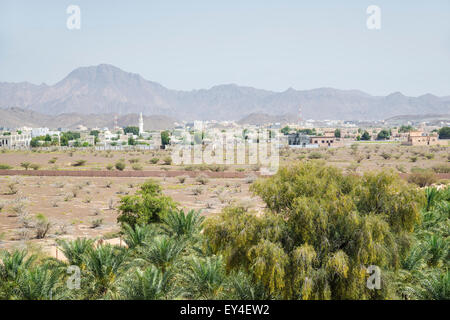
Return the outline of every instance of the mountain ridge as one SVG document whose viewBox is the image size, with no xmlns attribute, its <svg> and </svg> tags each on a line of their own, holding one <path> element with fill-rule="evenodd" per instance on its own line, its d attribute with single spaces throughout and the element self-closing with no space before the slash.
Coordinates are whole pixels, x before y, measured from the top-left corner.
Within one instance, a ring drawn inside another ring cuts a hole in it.
<svg viewBox="0 0 450 320">
<path fill-rule="evenodd" d="M 198 89 L 187 91 L 169 89 L 156 82 L 147 80 L 137 73 L 131 73 L 109 64 L 102 64 L 95 66 L 80 67 L 74 70 L 61 80 L 53 85 L 42 84 L 38 85 L 27 82 L 13 83 L 0 81 L 0 108 L 16 107 L 51 115 L 69 113 L 90 114 L 125 114 L 142 112 L 146 115 L 163 115 L 185 120 L 239 120 L 248 115 L 258 113 L 276 116 L 287 114 L 297 114 L 300 106 L 302 110 L 302 118 L 322 120 L 328 119 L 357 120 L 380 120 L 398 115 L 413 114 L 447 113 L 450 108 L 450 98 L 446 97 L 439 97 L 428 93 L 417 97 L 406 96 L 399 92 L 394 92 L 386 96 L 374 96 L 357 89 L 345 90 L 325 87 L 308 90 L 297 90 L 290 88 L 280 92 L 238 85 L 233 83 L 216 85 L 208 89 Z"/>
</svg>

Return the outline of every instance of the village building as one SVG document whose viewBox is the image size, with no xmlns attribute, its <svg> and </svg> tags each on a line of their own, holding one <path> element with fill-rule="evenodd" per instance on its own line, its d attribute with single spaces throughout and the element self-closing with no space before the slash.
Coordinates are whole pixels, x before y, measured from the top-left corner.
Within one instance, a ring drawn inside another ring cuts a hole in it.
<svg viewBox="0 0 450 320">
<path fill-rule="evenodd" d="M 15 133 L 7 134 L 4 133 L 0 135 L 0 148 L 12 149 L 19 148 L 27 148 L 30 146 L 31 138 L 31 133 L 27 132 L 28 133 L 23 133 L 19 134 Z"/>
<path fill-rule="evenodd" d="M 410 131 L 408 137 L 406 144 L 408 145 L 417 146 L 438 145 L 442 144 L 438 137 L 437 133 L 432 133 L 428 134 L 422 131 Z"/>
<path fill-rule="evenodd" d="M 311 139 L 311 144 L 314 144 L 319 146 L 320 147 L 338 147 L 343 145 L 343 140 L 334 136 L 334 135 L 327 134 L 323 136 L 312 136 Z"/>
</svg>

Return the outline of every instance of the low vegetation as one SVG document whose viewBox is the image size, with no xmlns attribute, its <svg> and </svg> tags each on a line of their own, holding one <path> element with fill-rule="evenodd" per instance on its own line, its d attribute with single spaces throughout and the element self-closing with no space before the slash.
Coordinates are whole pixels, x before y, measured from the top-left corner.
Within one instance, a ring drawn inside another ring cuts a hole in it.
<svg viewBox="0 0 450 320">
<path fill-rule="evenodd" d="M 387 172 L 360 176 L 343 174 L 340 170 L 315 161 L 309 161 L 281 168 L 275 176 L 254 181 L 250 189 L 265 202 L 267 209 L 264 214 L 257 214 L 245 206 L 228 206 L 218 215 L 205 219 L 198 210 L 183 211 L 170 197 L 164 195 L 159 184 L 151 180 L 141 185 L 135 194 L 122 197 L 117 208 L 122 237 L 126 246 L 112 245 L 87 239 L 61 240 L 57 243 L 67 260 L 39 257 L 26 250 L 0 251 L 0 299 L 238 299 L 450 299 L 448 246 L 449 242 L 448 228 L 450 209 L 450 192 L 448 187 L 440 190 L 433 188 L 421 189 L 400 179 L 395 173 Z M 377 266 L 381 271 L 381 288 L 373 290 L 367 287 L 368 266 Z M 68 268 L 79 267 L 81 274 L 79 290 L 66 285 L 71 280 Z M 93 229 L 103 225 L 100 217 L 90 222 Z"/>
</svg>

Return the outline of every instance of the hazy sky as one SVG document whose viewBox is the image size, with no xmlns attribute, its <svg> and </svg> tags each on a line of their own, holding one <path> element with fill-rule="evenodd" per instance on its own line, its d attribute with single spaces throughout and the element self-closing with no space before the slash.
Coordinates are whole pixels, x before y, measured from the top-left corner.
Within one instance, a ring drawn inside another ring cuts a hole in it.
<svg viewBox="0 0 450 320">
<path fill-rule="evenodd" d="M 290 87 L 301 90 L 322 87 L 333 87 L 341 89 L 360 89 L 372 94 L 383 95 L 396 91 L 415 96 L 427 93 L 450 96 L 450 0 L 444 0 L 362 0 L 328 1 L 214 0 L 147 1 L 53 0 L 0 0 L 0 81 L 55 84 L 76 67 L 109 63 L 127 71 L 141 74 L 146 79 L 158 82 L 169 88 L 186 90 L 204 88 L 219 84 L 232 83 L 279 91 L 283 91 Z M 369 5 L 378 5 L 381 9 L 381 30 L 368 30 L 366 26 L 367 15 L 366 10 Z M 71 30 L 66 27 L 67 7 L 72 4 L 81 7 L 81 30 Z"/>
</svg>

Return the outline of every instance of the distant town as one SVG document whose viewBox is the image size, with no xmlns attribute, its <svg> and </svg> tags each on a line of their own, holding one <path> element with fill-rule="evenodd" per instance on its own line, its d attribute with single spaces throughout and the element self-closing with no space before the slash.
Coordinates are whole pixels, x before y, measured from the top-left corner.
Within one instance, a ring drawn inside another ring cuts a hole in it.
<svg viewBox="0 0 450 320">
<path fill-rule="evenodd" d="M 450 121 L 440 121 L 440 123 L 414 122 L 408 121 L 404 123 L 392 124 L 387 124 L 382 121 L 362 121 L 324 120 L 319 121 L 298 119 L 291 123 L 241 124 L 235 121 L 199 121 L 175 123 L 175 127 L 164 130 L 145 130 L 142 112 L 134 126 L 119 127 L 116 116 L 113 128 L 101 127 L 89 128 L 83 125 L 79 125 L 74 129 L 40 127 L 36 128 L 25 127 L 11 128 L 0 128 L 0 148 L 11 149 L 21 149 L 55 147 L 68 148 L 81 148 L 94 147 L 98 149 L 110 149 L 119 150 L 132 147 L 142 149 L 165 149 L 175 145 L 186 144 L 196 142 L 205 145 L 212 142 L 212 137 L 225 131 L 233 136 L 235 142 L 251 141 L 254 134 L 263 129 L 280 134 L 279 138 L 280 147 L 303 148 L 338 147 L 351 144 L 358 141 L 363 142 L 398 143 L 406 145 L 419 146 L 448 145 Z M 191 135 L 200 130 L 202 134 L 200 138 Z"/>
</svg>

